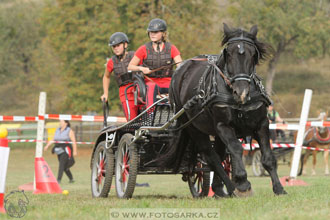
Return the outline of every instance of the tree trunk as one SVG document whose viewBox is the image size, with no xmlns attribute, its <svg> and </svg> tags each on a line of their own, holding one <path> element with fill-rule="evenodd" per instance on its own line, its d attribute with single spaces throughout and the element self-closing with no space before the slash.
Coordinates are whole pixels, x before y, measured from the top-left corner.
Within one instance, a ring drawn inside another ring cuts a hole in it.
<svg viewBox="0 0 330 220">
<path fill-rule="evenodd" d="M 266 90 L 269 95 L 272 95 L 273 80 L 274 80 L 276 72 L 276 66 L 280 57 L 281 53 L 284 51 L 285 45 L 284 41 L 280 41 L 278 45 L 275 53 L 273 58 L 270 61 L 268 65 L 267 75 L 266 82 Z"/>
<path fill-rule="evenodd" d="M 276 67 L 275 69 L 276 64 L 275 62 L 275 58 L 274 58 L 269 62 L 268 66 L 266 82 L 266 90 L 269 95 L 272 95 L 272 90 L 273 82 L 276 72 Z"/>
<path fill-rule="evenodd" d="M 273 83 L 276 73 L 276 66 L 280 57 L 281 51 L 277 50 L 275 55 L 274 56 L 270 61 L 268 65 L 267 75 L 266 82 L 266 90 L 269 95 L 272 95 L 272 91 Z"/>
</svg>

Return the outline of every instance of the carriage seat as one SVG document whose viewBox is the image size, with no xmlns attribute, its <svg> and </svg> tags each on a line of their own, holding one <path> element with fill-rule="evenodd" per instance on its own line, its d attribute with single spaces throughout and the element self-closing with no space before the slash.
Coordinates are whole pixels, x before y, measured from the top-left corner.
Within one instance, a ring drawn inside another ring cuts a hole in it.
<svg viewBox="0 0 330 220">
<path fill-rule="evenodd" d="M 134 90 L 134 104 L 137 105 L 145 105 L 146 103 L 146 87 L 144 79 L 142 75 L 138 74 L 133 74 L 133 84 L 135 89 Z"/>
</svg>

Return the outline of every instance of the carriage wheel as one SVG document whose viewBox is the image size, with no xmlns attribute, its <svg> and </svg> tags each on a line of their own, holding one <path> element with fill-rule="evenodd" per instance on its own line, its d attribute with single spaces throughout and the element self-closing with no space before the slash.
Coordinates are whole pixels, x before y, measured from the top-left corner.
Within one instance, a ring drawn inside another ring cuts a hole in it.
<svg viewBox="0 0 330 220">
<path fill-rule="evenodd" d="M 188 182 L 189 187 L 192 195 L 194 198 L 200 198 L 208 196 L 210 184 L 210 173 L 208 170 L 207 172 L 203 171 L 196 171 L 198 172 L 193 172 L 189 173 Z M 198 162 L 195 168 L 201 168 L 203 167 L 202 163 Z"/>
<path fill-rule="evenodd" d="M 254 176 L 263 176 L 265 174 L 265 170 L 261 162 L 261 152 L 262 151 L 258 150 L 253 154 L 252 161 L 252 169 Z"/>
<path fill-rule="evenodd" d="M 91 181 L 91 186 L 92 196 L 95 197 L 107 197 L 110 190 L 112 181 L 112 177 L 114 173 L 114 154 L 112 150 L 106 150 L 105 146 L 105 142 L 103 141 L 98 144 L 93 156 L 92 166 Z"/>
<path fill-rule="evenodd" d="M 123 135 L 119 142 L 116 160 L 115 177 L 116 190 L 118 198 L 131 198 L 133 194 L 135 187 L 138 168 L 138 153 L 136 144 L 130 144 L 132 140 L 133 135 L 129 133 Z"/>
</svg>

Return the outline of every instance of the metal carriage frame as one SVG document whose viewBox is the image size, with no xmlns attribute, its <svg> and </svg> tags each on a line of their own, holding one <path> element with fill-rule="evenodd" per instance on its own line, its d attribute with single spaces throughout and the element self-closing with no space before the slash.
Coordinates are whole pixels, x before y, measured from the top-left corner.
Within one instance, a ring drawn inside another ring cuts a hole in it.
<svg viewBox="0 0 330 220">
<path fill-rule="evenodd" d="M 201 155 L 196 155 L 197 159 L 193 165 L 189 159 L 190 152 L 185 152 L 183 161 L 177 171 L 170 167 L 159 167 L 154 161 L 166 152 L 173 134 L 170 130 L 175 127 L 176 120 L 185 112 L 182 108 L 178 113 L 174 114 L 168 101 L 168 96 L 158 100 L 132 120 L 118 127 L 108 126 L 104 120 L 104 127 L 101 131 L 94 147 L 91 159 L 91 188 L 93 197 L 107 197 L 111 188 L 113 176 L 115 179 L 115 185 L 117 197 L 122 198 L 131 198 L 135 188 L 137 175 L 146 174 L 182 174 L 182 180 L 188 182 L 191 193 L 193 197 L 203 197 L 208 196 L 210 185 L 210 170 Z M 108 107 L 104 103 L 103 108 L 105 121 L 107 119 Z"/>
</svg>

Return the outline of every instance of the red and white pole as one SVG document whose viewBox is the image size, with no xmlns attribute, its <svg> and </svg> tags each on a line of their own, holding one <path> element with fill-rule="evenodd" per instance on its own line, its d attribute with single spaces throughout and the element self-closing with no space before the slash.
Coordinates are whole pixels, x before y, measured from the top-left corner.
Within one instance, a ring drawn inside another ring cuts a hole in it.
<svg viewBox="0 0 330 220">
<path fill-rule="evenodd" d="M 8 141 L 7 137 L 8 133 L 6 128 L 0 127 L 0 213 L 6 213 L 4 206 L 4 200 L 5 186 L 7 169 L 9 156 L 10 149 L 8 146 Z"/>
</svg>

